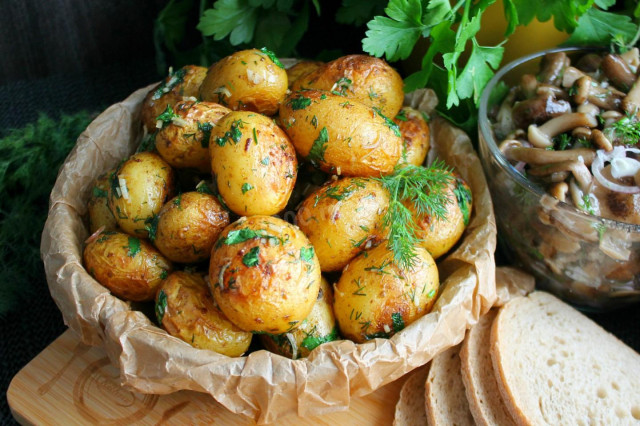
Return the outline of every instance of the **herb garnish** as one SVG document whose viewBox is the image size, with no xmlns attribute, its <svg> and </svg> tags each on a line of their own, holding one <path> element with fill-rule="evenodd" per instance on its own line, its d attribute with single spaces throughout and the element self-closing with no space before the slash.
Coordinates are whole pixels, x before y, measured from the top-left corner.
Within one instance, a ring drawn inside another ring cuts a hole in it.
<svg viewBox="0 0 640 426">
<path fill-rule="evenodd" d="M 311 99 L 307 97 L 300 95 L 299 96 L 295 98 L 290 101 L 291 109 L 295 111 L 295 110 L 299 110 L 304 109 L 309 106 L 311 105 Z"/>
<path fill-rule="evenodd" d="M 155 306 L 155 310 L 157 319 L 159 324 L 162 324 L 163 318 L 166 312 L 167 306 L 167 298 L 166 294 L 164 290 L 160 290 L 158 294 L 157 300 Z"/>
<path fill-rule="evenodd" d="M 328 132 L 326 127 L 323 127 L 320 131 L 317 139 L 314 141 L 310 151 L 307 158 L 313 166 L 318 167 L 320 163 L 325 161 L 324 156 L 329 138 Z"/>
<path fill-rule="evenodd" d="M 180 117 L 176 114 L 175 114 L 170 104 L 169 106 L 169 103 L 164 111 L 164 112 L 157 117 L 157 120 L 163 122 L 163 128 L 165 124 L 171 123 L 174 118 L 178 118 Z"/>
<path fill-rule="evenodd" d="M 472 196 L 471 191 L 467 188 L 462 180 L 456 177 L 456 184 L 453 190 L 456 197 L 457 202 L 463 216 L 463 221 L 465 226 L 469 225 L 470 215 L 470 210 L 469 208 L 472 202 Z"/>
<path fill-rule="evenodd" d="M 300 257 L 303 261 L 307 262 L 311 262 L 313 260 L 314 256 L 314 249 L 311 245 L 310 247 L 302 247 L 300 250 Z"/>
<path fill-rule="evenodd" d="M 284 66 L 279 60 L 275 53 L 269 50 L 265 47 L 264 47 L 260 49 L 261 52 L 267 56 L 279 67 L 284 69 L 285 67 Z"/>
<path fill-rule="evenodd" d="M 244 182 L 241 188 L 243 196 L 247 192 L 254 188 L 250 183 Z"/>
<path fill-rule="evenodd" d="M 140 239 L 139 239 L 135 237 L 129 236 L 127 249 L 128 249 L 127 255 L 130 257 L 134 257 L 139 253 L 141 248 L 141 244 Z"/>
<path fill-rule="evenodd" d="M 217 145 L 222 147 L 225 146 L 228 141 L 233 141 L 235 145 L 240 142 L 242 136 L 242 132 L 243 131 L 239 130 L 244 128 L 244 122 L 240 119 L 233 121 L 230 126 L 230 130 L 228 131 L 221 137 L 216 138 Z"/>
<path fill-rule="evenodd" d="M 333 341 L 338 339 L 338 332 L 335 326 L 328 335 L 322 336 L 318 336 L 314 335 L 315 327 L 302 341 L 300 346 L 305 348 L 310 351 L 314 349 L 320 345 L 328 342 Z"/>
<path fill-rule="evenodd" d="M 178 84 L 182 83 L 186 74 L 186 68 L 182 68 L 174 72 L 171 69 L 168 76 L 159 86 L 154 92 L 152 96 L 152 100 L 157 100 L 161 98 L 164 94 L 169 92 L 175 88 Z"/>
<path fill-rule="evenodd" d="M 401 313 L 397 312 L 391 314 L 393 327 L 394 332 L 398 332 L 404 329 L 405 328 L 405 324 Z"/>
<path fill-rule="evenodd" d="M 251 248 L 248 253 L 245 254 L 242 259 L 243 264 L 247 266 L 247 267 L 251 267 L 255 266 L 259 264 L 259 253 L 260 247 L 258 246 L 254 246 L 256 247 Z"/>
<path fill-rule="evenodd" d="M 419 242 L 417 234 L 418 228 L 412 213 L 405 203 L 412 203 L 418 217 L 431 216 L 437 219 L 445 218 L 447 204 L 453 201 L 449 199 L 444 190 L 453 178 L 450 169 L 441 161 L 436 160 L 431 166 L 427 167 L 408 165 L 401 167 L 397 166 L 393 174 L 377 178 L 383 185 L 390 195 L 389 207 L 383 218 L 383 227 L 389 230 L 388 247 L 394 254 L 394 260 L 402 269 L 410 269 L 416 264 L 416 247 Z"/>
<path fill-rule="evenodd" d="M 201 144 L 202 148 L 208 148 L 209 146 L 211 134 L 211 130 L 213 129 L 213 124 L 209 122 L 203 122 L 205 123 L 197 122 L 197 124 L 198 130 L 202 131 L 203 135 L 201 140 Z"/>
<path fill-rule="evenodd" d="M 384 124 L 391 129 L 396 136 L 401 137 L 401 133 L 398 125 L 390 119 L 384 115 L 380 109 L 376 107 L 372 107 L 375 113 L 379 116 L 384 120 Z"/>
</svg>

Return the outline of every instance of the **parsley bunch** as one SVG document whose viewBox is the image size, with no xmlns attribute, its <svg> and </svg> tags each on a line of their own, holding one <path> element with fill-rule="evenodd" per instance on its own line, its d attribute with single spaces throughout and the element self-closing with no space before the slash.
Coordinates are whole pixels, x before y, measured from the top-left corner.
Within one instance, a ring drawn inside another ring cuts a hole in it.
<svg viewBox="0 0 640 426">
<path fill-rule="evenodd" d="M 405 91 L 411 91 L 418 88 L 429 87 L 435 90 L 442 102 L 438 106 L 440 113 L 470 134 L 475 134 L 477 122 L 477 109 L 482 91 L 501 63 L 504 50 L 501 43 L 496 46 L 481 46 L 475 38 L 481 28 L 481 19 L 484 12 L 496 0 L 460 0 L 453 2 L 446 0 L 390 0 L 384 11 L 386 16 L 375 16 L 368 24 L 368 30 L 363 41 L 363 50 L 373 56 L 384 57 L 391 62 L 408 59 L 420 39 L 428 39 L 428 48 L 422 59 L 421 68 L 405 78 Z M 635 4 L 630 11 L 627 5 L 617 6 L 615 0 L 544 0 L 540 1 L 520 0 L 503 0 L 504 12 L 508 22 L 505 40 L 512 34 L 517 26 L 529 24 L 535 17 L 542 22 L 553 19 L 556 29 L 572 34 L 566 44 L 577 45 L 615 45 L 621 50 L 638 43 L 638 25 L 632 21 L 632 16 L 637 20 L 640 16 L 640 5 Z M 624 13 L 609 12 L 615 6 Z M 462 58 L 463 51 L 469 54 L 465 62 Z"/>
</svg>

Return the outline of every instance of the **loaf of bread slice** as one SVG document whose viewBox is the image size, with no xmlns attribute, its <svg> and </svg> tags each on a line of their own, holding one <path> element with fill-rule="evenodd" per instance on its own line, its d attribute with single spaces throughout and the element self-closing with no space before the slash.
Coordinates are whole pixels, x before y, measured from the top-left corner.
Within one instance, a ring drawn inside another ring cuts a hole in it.
<svg viewBox="0 0 640 426">
<path fill-rule="evenodd" d="M 625 425 L 640 423 L 640 355 L 580 312 L 548 293 L 537 291 L 525 297 L 519 297 L 511 300 L 501 308 L 493 324 L 491 332 L 491 355 L 499 389 L 510 413 L 517 424 L 538 425 Z"/>
<path fill-rule="evenodd" d="M 425 384 L 427 376 L 429 364 L 415 369 L 402 386 L 396 408 L 393 425 L 396 426 L 424 426 L 426 423 L 425 398 Z"/>
<path fill-rule="evenodd" d="M 470 410 L 477 425 L 491 425 L 510 426 L 515 424 L 502 399 L 495 376 L 489 349 L 492 323 L 499 310 L 494 308 L 480 318 L 477 324 L 467 331 L 460 353 L 462 378 Z"/>
<path fill-rule="evenodd" d="M 475 424 L 469 408 L 461 375 L 461 365 L 459 356 L 460 344 L 437 355 L 431 362 L 425 386 L 425 394 L 427 425 L 451 425 L 462 426 Z"/>
</svg>

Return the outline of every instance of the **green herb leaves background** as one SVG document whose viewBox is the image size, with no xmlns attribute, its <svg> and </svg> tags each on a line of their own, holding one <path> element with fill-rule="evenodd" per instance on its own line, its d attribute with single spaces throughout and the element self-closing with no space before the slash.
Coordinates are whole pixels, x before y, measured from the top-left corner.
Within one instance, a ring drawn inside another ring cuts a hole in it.
<svg viewBox="0 0 640 426">
<path fill-rule="evenodd" d="M 44 279 L 44 268 L 40 255 L 40 245 L 41 233 L 47 216 L 49 196 L 59 169 L 81 133 L 88 125 L 93 118 L 88 112 L 82 111 L 72 115 L 62 115 L 58 121 L 42 114 L 37 121 L 21 129 L 12 130 L 0 139 L 0 231 L 0 261 L 2 265 L 3 277 L 0 287 L 0 318 L 24 303 L 29 303 L 30 298 L 48 297 Z"/>
</svg>

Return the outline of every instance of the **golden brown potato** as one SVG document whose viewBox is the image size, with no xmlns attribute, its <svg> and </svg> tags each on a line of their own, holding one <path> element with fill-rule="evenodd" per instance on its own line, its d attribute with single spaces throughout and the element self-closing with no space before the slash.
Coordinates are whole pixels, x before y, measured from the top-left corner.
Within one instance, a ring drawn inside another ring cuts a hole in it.
<svg viewBox="0 0 640 426">
<path fill-rule="evenodd" d="M 281 334 L 296 328 L 310 313 L 317 298 L 321 277 L 320 266 L 311 243 L 298 228 L 276 217 L 256 215 L 242 218 L 226 227 L 213 249 L 210 262 L 209 277 L 214 299 L 230 321 L 243 330 L 262 333 Z"/>
<path fill-rule="evenodd" d="M 101 284 L 107 288 L 115 295 L 125 300 L 132 301 L 149 301 L 154 299 L 158 287 L 162 281 L 172 269 L 172 264 L 154 247 L 147 241 L 118 231 L 106 231 L 95 235 L 89 239 L 83 253 L 84 264 L 87 271 Z"/>
<path fill-rule="evenodd" d="M 288 333 L 276 335 L 266 334 L 261 335 L 261 341 L 267 350 L 274 352 L 289 358 L 295 359 L 308 356 L 311 351 L 321 344 L 331 341 L 337 340 L 339 338 L 333 311 L 333 292 L 331 286 L 323 276 L 318 297 L 309 316 L 295 329 Z"/>
<path fill-rule="evenodd" d="M 207 68 L 193 65 L 187 65 L 169 74 L 164 80 L 150 91 L 145 98 L 142 105 L 141 118 L 145 127 L 149 133 L 153 133 L 157 131 L 157 117 L 165 111 L 168 105 L 172 107 L 177 103 L 188 97 L 197 97 L 199 92 L 199 88 L 207 73 Z"/>
<path fill-rule="evenodd" d="M 227 206 L 238 215 L 272 215 L 278 213 L 286 206 L 295 184 L 297 173 L 297 160 L 294 148 L 286 134 L 268 117 L 257 113 L 244 111 L 234 111 L 222 118 L 212 131 L 210 150 L 212 171 L 219 192 Z"/>
<path fill-rule="evenodd" d="M 382 59 L 363 54 L 355 54 L 341 57 L 329 62 L 310 73 L 296 80 L 290 90 L 295 91 L 306 89 L 314 89 L 330 91 L 351 99 L 356 99 L 369 106 L 379 108 L 385 116 L 392 118 L 396 116 L 402 105 L 404 100 L 403 81 L 398 72 Z"/>
<path fill-rule="evenodd" d="M 339 271 L 360 252 L 378 244 L 383 238 L 382 219 L 388 207 L 389 195 L 380 182 L 373 179 L 349 177 L 331 181 L 308 196 L 299 207 L 296 217 L 297 224 L 309 239 L 313 245 L 323 271 Z"/>
<path fill-rule="evenodd" d="M 175 105 L 174 112 L 177 117 L 172 121 L 163 125 L 162 129 L 158 131 L 155 140 L 155 147 L 162 158 L 174 168 L 192 168 L 200 172 L 207 173 L 211 172 L 210 165 L 209 147 L 211 131 L 218 121 L 231 110 L 216 103 L 206 102 L 182 101 Z"/>
<path fill-rule="evenodd" d="M 288 80 L 288 85 L 290 89 L 293 84 L 297 79 L 310 73 L 314 71 L 324 64 L 324 63 L 320 61 L 308 60 L 301 60 L 292 66 L 286 69 Z"/>
<path fill-rule="evenodd" d="M 274 115 L 278 110 L 279 105 L 283 100 L 288 89 L 287 73 L 282 65 L 272 53 L 266 50 L 250 49 L 236 52 L 222 59 L 210 67 L 200 89 L 200 96 L 202 100 L 215 102 L 234 110 L 245 110 L 257 112 L 266 115 Z"/>
<path fill-rule="evenodd" d="M 94 233 L 101 228 L 106 231 L 117 230 L 118 226 L 117 221 L 108 206 L 109 177 L 113 171 L 110 171 L 103 174 L 96 179 L 91 190 L 92 191 L 88 202 L 88 214 L 90 233 Z"/>
<path fill-rule="evenodd" d="M 171 274 L 164 280 L 157 293 L 156 300 L 156 313 L 158 321 L 165 330 L 171 335 L 179 338 L 197 348 L 211 350 L 227 356 L 234 357 L 240 356 L 247 351 L 252 339 L 252 334 L 241 330 L 232 324 L 224 315 L 215 304 L 208 287 L 203 278 L 200 274 L 177 271 Z"/>
<path fill-rule="evenodd" d="M 315 90 L 306 90 L 290 94 L 280 108 L 280 119 L 284 128 L 294 145 L 298 153 L 323 171 L 340 175 L 365 177 L 391 173 L 401 154 L 402 146 L 401 134 L 398 127 L 394 122 L 377 111 L 355 100 L 328 92 Z"/>
<path fill-rule="evenodd" d="M 165 202 L 174 195 L 174 171 L 159 155 L 149 152 L 142 152 L 133 155 L 126 161 L 122 163 L 110 177 L 108 199 L 109 208 L 113 213 L 120 228 L 128 234 L 148 238 L 148 226 L 153 217 L 158 214 Z"/>
<path fill-rule="evenodd" d="M 401 157 L 398 163 L 399 165 L 406 164 L 411 164 L 419 166 L 423 165 L 430 147 L 430 129 L 429 124 L 421 112 L 410 107 L 403 107 L 393 120 L 399 127 L 403 140 L 403 149 Z"/>
<path fill-rule="evenodd" d="M 193 191 L 180 194 L 165 204 L 158 215 L 154 238 L 151 239 L 160 252 L 173 262 L 186 263 L 195 263 L 209 258 L 213 245 L 222 231 L 229 223 L 229 214 L 213 195 Z"/>
<path fill-rule="evenodd" d="M 446 195 L 449 201 L 445 206 L 446 210 L 444 217 L 441 219 L 427 215 L 420 217 L 416 214 L 414 206 L 408 203 L 407 206 L 412 212 L 419 229 L 416 236 L 421 240 L 421 245 L 436 259 L 448 252 L 457 242 L 461 237 L 469 222 L 472 209 L 472 194 L 470 188 L 462 178 L 456 173 L 452 173 L 451 183 L 446 187 Z"/>
<path fill-rule="evenodd" d="M 384 243 L 363 253 L 354 259 L 347 265 L 334 289 L 334 311 L 341 335 L 359 343 L 378 337 L 390 337 L 430 311 L 438 294 L 439 282 L 438 269 L 433 259 L 426 250 L 418 246 L 415 266 L 409 270 L 402 269 L 395 264 L 392 253 Z"/>
</svg>

